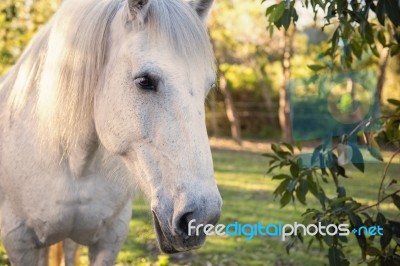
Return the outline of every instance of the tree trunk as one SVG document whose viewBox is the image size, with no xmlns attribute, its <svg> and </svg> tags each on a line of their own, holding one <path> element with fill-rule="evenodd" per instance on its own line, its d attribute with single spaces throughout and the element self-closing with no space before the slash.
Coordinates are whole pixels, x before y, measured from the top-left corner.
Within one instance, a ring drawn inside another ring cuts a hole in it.
<svg viewBox="0 0 400 266">
<path fill-rule="evenodd" d="M 263 77 L 261 77 L 261 81 L 259 83 L 264 101 L 265 106 L 268 114 L 267 119 L 268 124 L 272 127 L 275 127 L 276 125 L 276 121 L 274 118 L 274 107 L 270 93 L 270 90 L 268 89 L 268 85 L 265 81 Z"/>
<path fill-rule="evenodd" d="M 210 95 L 210 105 L 211 121 L 212 135 L 216 137 L 219 136 L 219 132 L 217 119 L 216 110 L 216 90 L 214 89 L 212 89 L 209 95 Z"/>
<path fill-rule="evenodd" d="M 296 30 L 292 27 L 286 32 L 285 31 L 283 50 L 283 60 L 282 64 L 284 81 L 279 93 L 279 121 L 282 132 L 282 139 L 286 142 L 292 142 L 292 131 L 290 117 L 290 107 L 288 91 L 289 88 L 290 74 L 291 69 L 290 62 L 293 51 L 293 38 Z"/>
<path fill-rule="evenodd" d="M 379 105 L 380 105 L 383 88 L 385 82 L 386 72 L 386 71 L 390 56 L 390 52 L 388 48 L 384 48 L 382 51 L 380 58 L 380 72 L 377 84 L 377 86 L 375 94 L 374 111 L 378 111 Z"/>
<path fill-rule="evenodd" d="M 241 145 L 241 137 L 240 122 L 235 110 L 232 98 L 227 86 L 227 80 L 221 70 L 219 73 L 219 87 L 224 97 L 225 106 L 226 108 L 226 112 L 228 119 L 230 123 L 231 131 L 232 138 L 240 145 Z"/>
<path fill-rule="evenodd" d="M 253 59 L 252 61 L 251 59 L 251 65 L 255 71 L 256 77 L 258 81 L 258 85 L 261 90 L 262 95 L 264 102 L 268 115 L 267 120 L 268 124 L 272 127 L 276 126 L 275 120 L 273 115 L 274 113 L 274 106 L 272 101 L 271 92 L 269 88 L 269 85 L 266 79 L 267 75 L 263 69 L 264 69 L 265 65 L 261 64 L 261 66 L 258 61 Z"/>
</svg>

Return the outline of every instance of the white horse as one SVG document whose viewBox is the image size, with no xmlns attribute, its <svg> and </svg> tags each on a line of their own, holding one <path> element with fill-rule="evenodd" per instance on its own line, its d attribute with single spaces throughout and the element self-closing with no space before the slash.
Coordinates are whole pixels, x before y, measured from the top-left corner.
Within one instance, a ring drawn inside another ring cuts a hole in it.
<svg viewBox="0 0 400 266">
<path fill-rule="evenodd" d="M 205 124 L 204 99 L 215 80 L 214 59 L 205 24 L 213 0 L 201 0 L 190 2 L 179 0 L 67 0 L 47 25 L 37 34 L 14 67 L 0 81 L 0 198 L 1 238 L 12 265 L 38 265 L 41 250 L 56 242 L 66 239 L 88 246 L 91 265 L 112 265 L 126 237 L 131 216 L 131 202 L 137 187 L 144 191 L 151 203 L 156 233 L 161 250 L 167 253 L 180 252 L 199 247 L 204 243 L 205 235 L 189 236 L 187 230 L 188 222 L 195 218 L 197 224 L 216 223 L 220 214 L 221 198 L 213 176 L 212 159 Z"/>
</svg>

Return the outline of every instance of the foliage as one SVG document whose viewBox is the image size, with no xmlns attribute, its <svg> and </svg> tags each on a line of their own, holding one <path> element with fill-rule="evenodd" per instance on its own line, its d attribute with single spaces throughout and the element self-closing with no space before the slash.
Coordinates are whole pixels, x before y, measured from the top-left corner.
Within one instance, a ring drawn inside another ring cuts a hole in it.
<svg viewBox="0 0 400 266">
<path fill-rule="evenodd" d="M 389 48 L 392 56 L 400 53 L 400 7 L 397 0 L 368 0 L 364 1 L 354 0 L 335 0 L 331 1 L 323 0 L 304 0 L 302 6 L 312 9 L 315 15 L 314 20 L 317 20 L 318 14 L 322 11 L 325 22 L 322 29 L 329 27 L 333 27 L 330 42 L 330 47 L 322 54 L 331 58 L 330 63 L 325 65 L 311 65 L 310 68 L 315 71 L 319 71 L 326 68 L 334 69 L 343 67 L 348 68 L 352 67 L 354 60 L 362 57 L 364 53 L 371 52 L 375 56 L 379 58 L 380 55 L 378 47 Z M 295 4 L 296 0 L 282 0 L 281 2 L 272 5 L 266 9 L 266 15 L 269 22 L 268 29 L 272 33 L 275 28 L 283 27 L 286 31 L 292 24 L 296 24 L 299 18 Z M 373 12 L 378 21 L 371 19 Z"/>
<path fill-rule="evenodd" d="M 273 153 L 263 154 L 267 157 L 271 158 L 268 173 L 277 168 L 288 168 L 291 173 L 273 175 L 272 180 L 281 180 L 274 192 L 275 197 L 279 197 L 281 206 L 284 207 L 291 202 L 297 201 L 307 206 L 307 196 L 311 195 L 317 199 L 320 204 L 319 208 L 308 208 L 302 215 L 305 224 L 316 224 L 320 222 L 326 226 L 330 224 L 351 224 L 350 230 L 364 226 L 381 226 L 383 230 L 383 236 L 368 236 L 364 234 L 356 236 L 361 252 L 362 261 L 369 265 L 400 265 L 400 222 L 387 218 L 379 208 L 380 203 L 389 199 L 400 210 L 400 189 L 395 179 L 386 182 L 387 171 L 394 157 L 400 154 L 399 142 L 400 136 L 398 131 L 400 120 L 400 101 L 392 99 L 389 101 L 397 108 L 392 115 L 383 117 L 384 129 L 377 137 L 384 138 L 398 148 L 387 163 L 383 174 L 378 193 L 378 202 L 371 206 L 364 206 L 347 193 L 345 186 L 340 185 L 340 178 L 348 178 L 344 167 L 343 158 L 346 154 L 343 150 L 350 136 L 343 136 L 335 148 L 330 149 L 327 145 L 323 144 L 314 149 L 311 159 L 311 167 L 305 167 L 300 155 L 296 155 L 293 146 L 287 143 L 271 145 Z M 317 234 L 310 241 L 310 246 L 315 239 L 321 244 L 326 244 L 328 248 L 329 265 L 350 265 L 342 251 L 345 247 L 349 240 L 344 236 L 333 235 L 333 236 Z M 373 157 L 382 160 L 375 138 L 365 132 L 373 121 L 361 122 L 351 134 L 364 134 L 368 140 L 368 149 Z M 365 167 L 363 156 L 358 147 L 352 145 L 353 155 L 351 162 L 358 170 L 364 173 Z M 333 198 L 328 196 L 323 187 L 322 183 L 328 183 L 329 178 L 333 180 L 336 190 L 336 194 Z M 294 237 L 287 245 L 288 252 L 298 240 L 303 242 L 303 236 Z M 373 216 L 368 210 L 376 206 L 376 211 Z M 301 152 L 301 145 L 297 149 Z"/>
<path fill-rule="evenodd" d="M 305 205 L 309 193 L 319 201 L 321 207 L 309 209 L 302 214 L 307 223 L 335 224 L 349 222 L 352 228 L 363 226 L 379 225 L 385 229 L 382 237 L 360 235 L 357 239 L 361 252 L 362 261 L 370 265 L 400 265 L 400 257 L 397 250 L 400 245 L 400 223 L 387 218 L 379 208 L 380 203 L 391 198 L 395 207 L 400 208 L 400 192 L 396 180 L 386 181 L 386 173 L 393 159 L 400 153 L 399 146 L 400 101 L 391 98 L 390 103 L 396 106 L 396 110 L 392 112 L 390 116 L 383 117 L 383 130 L 377 134 L 367 133 L 367 128 L 376 121 L 371 119 L 361 122 L 348 136 L 343 135 L 334 149 L 324 143 L 315 149 L 311 158 L 311 165 L 304 166 L 299 156 L 295 154 L 293 146 L 286 143 L 272 145 L 273 153 L 264 155 L 271 158 L 269 172 L 276 168 L 290 168 L 290 174 L 279 174 L 272 178 L 282 180 L 273 193 L 279 198 L 282 207 L 296 200 Z M 392 56 L 400 54 L 400 3 L 396 0 L 369 0 L 363 1 L 353 0 L 349 1 L 341 0 L 326 1 L 322 0 L 305 0 L 302 7 L 311 8 L 315 15 L 314 20 L 318 21 L 318 15 L 322 12 L 324 19 L 323 31 L 327 27 L 331 28 L 329 45 L 322 55 L 317 58 L 326 64 L 312 64 L 308 66 L 312 71 L 331 70 L 342 71 L 355 70 L 367 53 L 376 58 L 380 58 L 382 50 L 387 48 Z M 378 142 L 389 143 L 397 149 L 388 162 L 382 177 L 378 193 L 378 202 L 372 206 L 362 207 L 360 203 L 346 193 L 346 188 L 340 184 L 340 177 L 347 178 L 346 171 L 344 164 L 347 144 L 353 150 L 352 164 L 363 173 L 365 169 L 363 155 L 357 147 L 348 143 L 350 136 L 359 134 L 363 136 L 367 142 L 369 151 L 376 159 L 383 160 L 379 150 Z M 294 0 L 283 0 L 270 6 L 266 10 L 266 16 L 269 22 L 268 28 L 271 34 L 275 28 L 288 30 L 291 25 L 296 24 L 299 19 L 298 11 Z M 316 240 L 329 246 L 328 255 L 330 265 L 348 265 L 349 263 L 343 251 L 348 239 L 343 237 L 316 235 L 311 241 Z M 329 177 L 333 180 L 336 188 L 336 196 L 328 197 L 323 188 L 322 182 L 327 182 Z M 301 236 L 292 240 L 287 247 L 288 251 L 292 248 L 297 240 L 303 241 Z M 376 206 L 377 210 L 372 217 L 366 210 Z"/>
<path fill-rule="evenodd" d="M 60 0 L 37 0 L 33 1 L 17 0 L 4 0 L 0 2 L 0 75 L 6 72 L 6 70 L 14 64 L 31 38 L 41 25 L 45 23 L 58 7 Z"/>
</svg>

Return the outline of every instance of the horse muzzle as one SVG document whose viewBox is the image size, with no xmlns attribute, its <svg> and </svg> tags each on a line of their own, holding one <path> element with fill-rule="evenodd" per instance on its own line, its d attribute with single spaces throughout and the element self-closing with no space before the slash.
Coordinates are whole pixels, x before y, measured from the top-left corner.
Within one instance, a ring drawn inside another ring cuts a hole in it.
<svg viewBox="0 0 400 266">
<path fill-rule="evenodd" d="M 176 217 L 172 217 L 172 224 L 168 222 L 170 220 L 165 218 L 153 210 L 152 210 L 155 230 L 160 249 L 165 253 L 169 254 L 186 251 L 199 248 L 205 243 L 206 236 L 203 230 L 198 230 L 194 229 L 201 223 L 204 224 L 210 224 L 214 225 L 218 222 L 220 214 L 220 205 L 214 212 L 207 215 L 199 211 L 192 211 L 184 212 L 180 215 L 176 215 Z"/>
</svg>

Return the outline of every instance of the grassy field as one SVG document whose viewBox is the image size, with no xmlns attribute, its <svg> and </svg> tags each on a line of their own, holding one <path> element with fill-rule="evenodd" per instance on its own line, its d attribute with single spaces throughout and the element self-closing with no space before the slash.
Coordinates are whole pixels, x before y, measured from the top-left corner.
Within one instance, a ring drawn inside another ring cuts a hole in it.
<svg viewBox="0 0 400 266">
<path fill-rule="evenodd" d="M 288 256 L 285 250 L 285 243 L 275 237 L 257 237 L 249 241 L 242 237 L 209 237 L 204 247 L 198 250 L 182 254 L 168 256 L 160 254 L 157 248 L 148 205 L 140 196 L 133 204 L 133 216 L 130 224 L 131 228 L 128 239 L 118 257 L 117 265 L 137 265 L 141 266 L 150 265 L 203 265 L 207 266 L 216 265 L 241 265 L 245 266 L 268 265 L 326 265 L 325 251 L 316 245 L 307 250 L 306 244 L 297 246 Z M 291 206 L 281 209 L 278 201 L 274 201 L 272 193 L 276 185 L 265 173 L 268 161 L 257 152 L 236 151 L 223 149 L 213 149 L 214 162 L 216 177 L 224 202 L 222 216 L 220 222 L 225 224 L 237 221 L 244 223 L 255 223 L 259 221 L 266 223 L 275 223 L 279 221 L 287 223 L 301 222 L 300 214 L 304 211 L 305 207 L 301 205 Z M 375 200 L 377 191 L 384 166 L 379 164 L 368 164 L 366 168 L 366 173 L 362 174 L 350 167 L 348 173 L 351 178 L 342 180 L 346 186 L 349 195 L 354 195 L 357 199 L 366 204 L 372 204 Z M 359 258 L 357 243 L 351 238 L 346 252 L 351 255 L 352 265 L 357 265 Z M 381 207 L 388 215 L 393 217 L 397 215 L 395 208 L 391 203 L 385 203 Z M 390 169 L 388 177 L 399 178 L 400 164 L 395 164 Z M 81 265 L 87 265 L 87 250 L 83 249 L 81 253 Z M 327 184 L 326 189 L 329 195 L 334 195 L 334 189 L 332 184 Z M 1 263 L 1 256 L 5 256 L 0 247 L 0 265 Z M 308 204 L 311 206 L 317 202 L 310 200 Z M 309 238 L 305 237 L 307 243 Z"/>
</svg>

